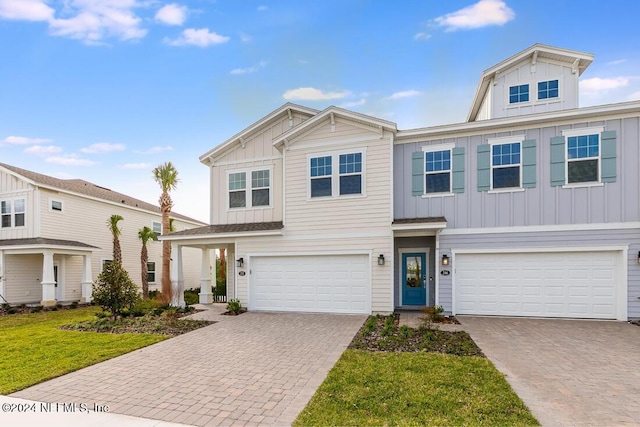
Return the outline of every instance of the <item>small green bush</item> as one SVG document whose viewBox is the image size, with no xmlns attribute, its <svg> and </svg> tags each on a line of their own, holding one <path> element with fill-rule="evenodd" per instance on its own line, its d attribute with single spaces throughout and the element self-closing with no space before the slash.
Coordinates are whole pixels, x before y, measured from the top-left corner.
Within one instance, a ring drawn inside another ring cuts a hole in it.
<svg viewBox="0 0 640 427">
<path fill-rule="evenodd" d="M 228 303 L 226 307 L 226 311 L 236 314 L 240 314 L 242 310 L 241 304 L 239 300 L 240 299 L 231 299 Z"/>
<path fill-rule="evenodd" d="M 199 288 L 197 289 L 188 289 L 184 291 L 184 298 L 185 304 L 189 305 L 193 305 L 199 303 L 199 296 L 200 290 Z"/>
<path fill-rule="evenodd" d="M 99 275 L 97 280 L 93 285 L 93 301 L 105 311 L 109 311 L 114 319 L 118 317 L 126 309 L 130 310 L 136 303 L 139 299 L 138 288 L 136 284 L 131 280 L 126 270 L 125 271 L 119 263 L 110 263 L 104 267 L 103 271 Z"/>
</svg>

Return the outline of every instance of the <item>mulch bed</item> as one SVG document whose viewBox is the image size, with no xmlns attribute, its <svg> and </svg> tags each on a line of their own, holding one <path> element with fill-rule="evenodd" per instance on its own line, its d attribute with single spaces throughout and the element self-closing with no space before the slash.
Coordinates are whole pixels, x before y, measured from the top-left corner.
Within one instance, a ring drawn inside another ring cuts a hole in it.
<svg viewBox="0 0 640 427">
<path fill-rule="evenodd" d="M 138 333 L 159 334 L 172 336 L 176 336 L 216 323 L 212 321 L 183 319 L 164 316 L 147 316 L 138 317 L 131 317 L 114 320 L 108 318 L 104 318 L 87 321 L 61 326 L 60 329 L 85 332 L 98 332 L 119 334 L 124 333 Z"/>
<path fill-rule="evenodd" d="M 467 333 L 463 331 L 451 332 L 439 330 L 436 326 L 430 328 L 423 326 L 416 328 L 411 328 L 407 326 L 398 326 L 398 314 L 387 316 L 370 316 L 351 342 L 349 348 L 362 350 L 390 352 L 433 352 L 464 356 L 472 356 L 485 357 L 479 348 Z"/>
<path fill-rule="evenodd" d="M 49 307 L 20 305 L 21 306 L 10 306 L 6 304 L 2 304 L 0 307 L 0 317 L 15 315 L 20 314 L 26 314 L 43 312 L 50 311 L 69 310 L 87 306 L 87 304 L 80 304 L 58 305 L 53 306 Z"/>
</svg>

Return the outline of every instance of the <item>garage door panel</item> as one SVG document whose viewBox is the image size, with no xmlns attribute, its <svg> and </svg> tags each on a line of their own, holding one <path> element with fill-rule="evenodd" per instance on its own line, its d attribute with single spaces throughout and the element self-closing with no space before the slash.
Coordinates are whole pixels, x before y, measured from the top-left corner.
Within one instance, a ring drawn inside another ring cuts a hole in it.
<svg viewBox="0 0 640 427">
<path fill-rule="evenodd" d="M 249 310 L 270 310 L 347 313 L 368 313 L 369 283 L 370 264 L 368 255 L 333 255 L 327 256 L 252 257 L 250 261 Z M 279 271 L 277 279 L 270 273 Z"/>
<path fill-rule="evenodd" d="M 552 317 L 615 318 L 616 302 L 617 270 L 622 258 L 619 251 L 593 251 L 585 252 L 473 254 L 457 254 L 455 262 L 455 314 L 478 314 Z"/>
</svg>

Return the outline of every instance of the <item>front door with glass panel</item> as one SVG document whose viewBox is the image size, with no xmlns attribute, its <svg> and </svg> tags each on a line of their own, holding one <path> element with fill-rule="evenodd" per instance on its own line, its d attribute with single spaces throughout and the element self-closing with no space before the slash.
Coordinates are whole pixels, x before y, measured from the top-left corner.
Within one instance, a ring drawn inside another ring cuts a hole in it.
<svg viewBox="0 0 640 427">
<path fill-rule="evenodd" d="M 426 306 L 426 280 L 427 270 L 425 253 L 402 253 L 402 305 L 415 305 Z"/>
</svg>

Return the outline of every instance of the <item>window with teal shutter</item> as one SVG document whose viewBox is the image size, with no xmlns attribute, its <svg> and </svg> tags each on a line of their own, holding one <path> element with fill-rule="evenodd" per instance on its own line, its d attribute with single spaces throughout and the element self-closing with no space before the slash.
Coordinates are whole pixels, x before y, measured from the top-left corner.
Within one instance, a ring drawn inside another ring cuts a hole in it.
<svg viewBox="0 0 640 427">
<path fill-rule="evenodd" d="M 412 196 L 421 196 L 424 192 L 423 181 L 424 171 L 423 167 L 424 155 L 424 151 L 412 152 Z"/>
<path fill-rule="evenodd" d="M 603 183 L 614 182 L 616 181 L 617 170 L 616 165 L 616 148 L 617 140 L 615 131 L 605 131 L 601 133 L 601 180 Z"/>
<path fill-rule="evenodd" d="M 477 191 L 489 191 L 490 189 L 491 159 L 490 152 L 491 146 L 488 144 L 482 144 L 477 146 Z"/>
<path fill-rule="evenodd" d="M 536 188 L 536 140 L 526 140 L 522 142 L 522 188 Z"/>
</svg>

